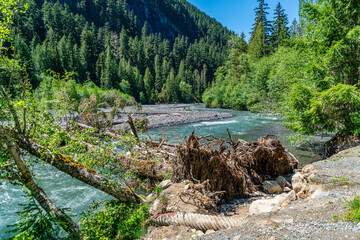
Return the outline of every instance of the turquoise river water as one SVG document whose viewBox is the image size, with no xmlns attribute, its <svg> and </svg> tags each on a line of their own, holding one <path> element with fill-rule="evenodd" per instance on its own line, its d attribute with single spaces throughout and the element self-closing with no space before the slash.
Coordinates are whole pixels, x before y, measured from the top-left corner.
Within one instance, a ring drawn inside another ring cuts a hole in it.
<svg viewBox="0 0 360 240">
<path fill-rule="evenodd" d="M 319 156 L 311 151 L 302 151 L 290 148 L 285 138 L 290 134 L 288 130 L 282 126 L 281 121 L 277 116 L 273 115 L 256 114 L 244 111 L 222 110 L 215 110 L 229 112 L 234 116 L 231 118 L 214 121 L 209 121 L 150 130 L 149 134 L 155 139 L 166 136 L 168 141 L 176 143 L 180 141 L 194 130 L 197 135 L 207 135 L 211 133 L 216 137 L 224 138 L 228 138 L 226 129 L 228 128 L 234 140 L 240 138 L 249 141 L 255 141 L 260 137 L 269 134 L 273 134 L 279 137 L 282 142 L 304 164 L 319 160 Z M 81 217 L 81 213 L 88 210 L 93 202 L 112 199 L 112 197 L 62 173 L 51 166 L 35 166 L 33 170 L 40 179 L 40 183 L 51 199 L 61 208 L 71 208 L 70 214 L 74 215 L 74 220 L 78 222 Z M 17 186 L 14 186 L 5 181 L 0 180 L 0 240 L 11 236 L 6 232 L 12 229 L 6 226 L 14 224 L 19 215 L 15 214 L 22 208 L 18 205 L 28 201 L 21 188 Z M 197 109 L 202 109 L 202 107 L 194 107 Z"/>
</svg>

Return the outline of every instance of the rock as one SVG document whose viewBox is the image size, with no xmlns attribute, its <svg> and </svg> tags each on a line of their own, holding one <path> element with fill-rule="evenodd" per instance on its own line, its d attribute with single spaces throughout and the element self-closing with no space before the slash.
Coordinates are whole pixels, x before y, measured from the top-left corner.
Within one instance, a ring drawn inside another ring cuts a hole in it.
<svg viewBox="0 0 360 240">
<path fill-rule="evenodd" d="M 330 196 L 332 193 L 333 192 L 328 191 L 316 190 L 311 196 L 311 198 L 321 198 Z"/>
<path fill-rule="evenodd" d="M 156 215 L 160 213 L 161 211 L 162 205 L 160 200 L 159 198 L 155 200 L 153 204 L 149 210 L 149 213 L 152 215 Z"/>
<path fill-rule="evenodd" d="M 278 176 L 280 177 L 277 177 L 275 181 L 283 188 L 285 187 L 289 187 L 290 185 L 286 179 L 282 176 Z"/>
<path fill-rule="evenodd" d="M 308 194 L 303 193 L 299 193 L 298 196 L 300 199 L 304 199 L 308 198 Z"/>
<path fill-rule="evenodd" d="M 296 193 L 307 193 L 309 190 L 309 188 L 307 184 L 307 180 L 304 177 L 299 171 L 298 173 L 294 174 L 292 178 L 292 186 L 293 188 Z"/>
<path fill-rule="evenodd" d="M 254 214 L 258 214 L 262 213 L 273 212 L 278 210 L 283 207 L 288 207 L 291 203 L 291 202 L 296 200 L 297 197 L 295 191 L 292 191 L 288 193 L 284 193 L 275 197 L 271 199 L 254 201 L 250 206 L 249 210 L 249 214 L 253 215 Z"/>
<path fill-rule="evenodd" d="M 277 182 L 273 181 L 265 181 L 263 185 L 263 189 L 270 194 L 273 194 L 277 192 L 280 193 L 282 192 L 282 188 L 281 187 Z"/>
<path fill-rule="evenodd" d="M 292 190 L 288 187 L 284 187 L 283 190 L 285 192 L 290 192 Z"/>
<path fill-rule="evenodd" d="M 169 187 L 172 183 L 171 180 L 165 180 L 163 181 L 159 184 L 157 186 L 158 188 L 165 189 Z"/>
<path fill-rule="evenodd" d="M 148 201 L 154 200 L 152 199 L 155 197 L 156 193 L 152 193 L 150 194 L 146 197 L 147 202 Z"/>
<path fill-rule="evenodd" d="M 235 236 L 232 240 L 241 240 L 243 236 L 239 235 Z"/>
<path fill-rule="evenodd" d="M 306 165 L 302 170 L 302 172 L 310 174 L 311 173 L 315 171 L 315 167 L 312 165 Z"/>
<path fill-rule="evenodd" d="M 284 208 L 288 207 L 291 203 L 292 202 L 296 200 L 297 198 L 297 194 L 296 196 L 295 190 L 294 192 L 293 190 L 289 192 L 283 196 L 283 198 L 279 200 L 280 204 L 281 207 Z"/>
<path fill-rule="evenodd" d="M 250 205 L 249 212 L 250 215 L 258 214 L 263 213 L 272 212 L 277 210 L 277 207 L 275 203 L 271 200 L 259 200 L 255 201 Z"/>
<path fill-rule="evenodd" d="M 198 236 L 200 236 L 204 235 L 204 232 L 203 232 L 199 230 L 198 231 L 197 230 L 195 234 Z"/>
<path fill-rule="evenodd" d="M 205 232 L 206 236 L 208 234 L 210 234 L 216 231 L 212 229 L 210 229 Z"/>
</svg>

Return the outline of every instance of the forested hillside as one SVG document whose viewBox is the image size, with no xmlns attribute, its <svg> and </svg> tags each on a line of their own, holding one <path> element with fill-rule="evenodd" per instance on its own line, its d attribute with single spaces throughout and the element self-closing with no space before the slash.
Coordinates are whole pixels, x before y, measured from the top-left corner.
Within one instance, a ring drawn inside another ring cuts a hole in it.
<svg viewBox="0 0 360 240">
<path fill-rule="evenodd" d="M 22 14 L 18 20 L 20 26 L 12 31 L 15 44 L 16 59 L 20 60 L 19 65 L 24 64 L 32 82 L 33 87 L 37 87 L 49 69 L 62 75 L 66 72 L 73 72 L 77 74 L 76 79 L 78 83 L 82 83 L 91 81 L 100 87 L 106 89 L 118 89 L 125 93 L 133 96 L 143 103 L 201 101 L 201 95 L 212 80 L 215 70 L 224 63 L 227 55 L 227 42 L 232 33 L 215 20 L 211 18 L 184 0 L 143 0 L 139 1 L 129 0 L 64 0 L 60 1 L 24 0 L 29 5 L 26 14 Z M 3 71 L 3 76 L 10 74 Z"/>
<path fill-rule="evenodd" d="M 360 2 L 349 0 L 344 1 L 334 0 L 300 0 L 300 23 L 294 22 L 289 29 L 286 14 L 279 4 L 274 13 L 274 18 L 271 23 L 267 18 L 268 8 L 264 0 L 258 0 L 259 6 L 255 11 L 256 17 L 250 41 L 247 47 L 243 38 L 233 43 L 230 57 L 225 65 L 217 70 L 216 79 L 211 88 L 204 93 L 203 100 L 208 106 L 250 110 L 264 112 L 281 112 L 287 121 L 286 125 L 293 130 L 303 133 L 311 134 L 326 131 L 360 135 L 360 95 L 359 90 L 360 64 L 359 60 L 360 54 Z"/>
</svg>

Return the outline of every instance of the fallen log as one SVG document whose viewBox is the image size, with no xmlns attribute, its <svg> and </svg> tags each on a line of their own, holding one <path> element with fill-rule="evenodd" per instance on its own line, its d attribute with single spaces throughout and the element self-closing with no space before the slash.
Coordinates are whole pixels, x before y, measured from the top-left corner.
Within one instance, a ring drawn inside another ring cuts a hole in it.
<svg viewBox="0 0 360 240">
<path fill-rule="evenodd" d="M 59 224 L 69 235 L 75 239 L 83 239 L 83 233 L 80 229 L 78 225 L 62 210 L 54 204 L 51 200 L 46 194 L 44 190 L 34 181 L 31 171 L 20 156 L 20 151 L 10 136 L 4 128 L 0 126 L 0 138 L 5 138 L 7 147 L 14 161 L 18 168 L 19 172 L 20 173 L 16 173 L 17 177 L 8 180 L 17 180 L 26 186 L 30 191 L 33 196 L 42 208 L 50 215 L 56 219 Z"/>
<path fill-rule="evenodd" d="M 144 201 L 141 197 L 134 193 L 127 187 L 108 179 L 103 176 L 96 173 L 93 169 L 87 168 L 81 164 L 73 160 L 71 156 L 64 155 L 59 153 L 54 153 L 49 149 L 42 146 L 34 141 L 23 136 L 14 131 L 9 131 L 9 135 L 16 141 L 20 148 L 26 151 L 32 155 L 46 162 L 61 171 L 68 174 L 68 175 L 96 188 L 116 198 L 125 203 L 135 203 L 139 202 Z"/>
<path fill-rule="evenodd" d="M 145 178 L 149 178 L 155 180 L 160 180 L 160 181 L 164 180 L 167 175 L 172 171 L 172 165 L 168 163 L 164 162 L 149 161 L 143 159 L 148 159 L 148 156 L 130 157 L 122 153 L 114 151 L 105 150 L 95 145 L 89 143 L 75 140 L 81 145 L 85 146 L 87 151 L 94 149 L 102 151 L 106 151 L 107 156 L 111 158 L 115 159 L 116 163 L 127 169 L 135 169 L 137 177 Z M 159 150 L 161 153 L 171 155 L 171 153 L 164 152 Z"/>
</svg>

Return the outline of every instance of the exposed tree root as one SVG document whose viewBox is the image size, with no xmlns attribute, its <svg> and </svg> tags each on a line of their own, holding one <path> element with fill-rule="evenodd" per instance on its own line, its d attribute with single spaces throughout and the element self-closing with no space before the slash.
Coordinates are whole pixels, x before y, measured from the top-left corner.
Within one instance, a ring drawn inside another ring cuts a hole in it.
<svg viewBox="0 0 360 240">
<path fill-rule="evenodd" d="M 202 182 L 209 180 L 212 192 L 225 191 L 224 197 L 229 200 L 246 197 L 255 191 L 260 184 L 262 184 L 266 176 L 275 177 L 287 174 L 293 171 L 297 166 L 299 162 L 293 155 L 287 154 L 287 150 L 281 145 L 279 140 L 275 137 L 270 136 L 262 137 L 258 141 L 250 143 L 243 142 L 243 146 L 239 146 L 230 139 L 230 142 L 220 139 L 209 139 L 209 136 L 203 137 L 195 136 L 193 132 L 188 138 L 185 145 L 183 144 L 179 146 L 174 171 L 174 180 L 180 182 L 186 179 L 194 181 L 196 180 Z"/>
<path fill-rule="evenodd" d="M 337 153 L 341 151 L 345 150 L 349 148 L 355 147 L 360 145 L 360 137 L 354 135 L 343 133 L 338 132 L 328 141 L 324 144 L 321 154 L 322 158 L 324 159 L 328 158 Z"/>
</svg>

